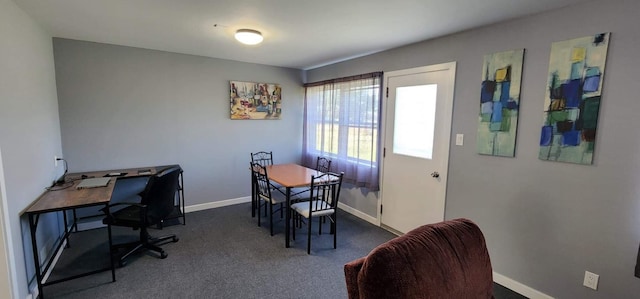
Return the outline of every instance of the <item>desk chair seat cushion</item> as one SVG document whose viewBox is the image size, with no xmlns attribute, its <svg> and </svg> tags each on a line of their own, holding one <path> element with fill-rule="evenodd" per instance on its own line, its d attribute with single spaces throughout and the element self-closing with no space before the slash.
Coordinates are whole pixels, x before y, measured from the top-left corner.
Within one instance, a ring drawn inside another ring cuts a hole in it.
<svg viewBox="0 0 640 299">
<path fill-rule="evenodd" d="M 311 202 L 308 201 L 295 203 L 290 207 L 299 214 L 306 218 L 310 218 L 310 209 L 314 217 L 315 216 L 325 216 L 333 214 L 335 211 L 328 203 L 322 200 L 315 200 Z"/>
<path fill-rule="evenodd" d="M 478 226 L 468 219 L 456 219 L 419 227 L 401 236 L 375 247 L 367 256 L 345 264 L 344 269 L 349 299 L 361 298 L 493 298 L 492 268 L 484 237 Z"/>
<path fill-rule="evenodd" d="M 136 227 L 136 228 L 140 226 L 140 207 L 136 206 L 127 206 L 127 207 L 111 213 L 112 217 L 106 217 L 103 219 L 103 223 L 108 225 L 123 226 L 132 227 Z"/>
<path fill-rule="evenodd" d="M 142 205 L 138 204 L 134 204 L 116 211 L 111 212 L 111 217 L 106 217 L 103 219 L 103 223 L 109 225 L 130 227 L 135 228 L 139 228 L 142 224 L 140 220 L 141 214 L 143 211 Z M 159 218 L 152 215 L 148 215 L 152 212 L 149 212 L 147 216 L 147 223 L 157 223 L 156 218 Z"/>
</svg>

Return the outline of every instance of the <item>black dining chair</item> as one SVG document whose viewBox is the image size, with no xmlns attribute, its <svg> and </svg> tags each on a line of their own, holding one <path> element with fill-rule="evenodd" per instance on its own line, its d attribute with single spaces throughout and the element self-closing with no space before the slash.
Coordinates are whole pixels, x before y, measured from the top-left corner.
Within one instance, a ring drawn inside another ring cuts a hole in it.
<svg viewBox="0 0 640 299">
<path fill-rule="evenodd" d="M 336 229 L 337 219 L 337 211 L 342 181 L 344 173 L 334 173 L 328 172 L 317 176 L 312 176 L 312 180 L 308 200 L 292 204 L 290 210 L 294 213 L 293 217 L 295 225 L 292 228 L 292 236 L 295 241 L 295 236 L 296 226 L 301 226 L 302 221 L 306 219 L 307 229 L 307 253 L 310 254 L 311 242 L 311 234 L 313 217 L 318 217 L 319 234 L 322 235 L 322 222 L 320 219 L 327 217 L 331 223 L 330 233 L 333 234 L 333 247 L 337 249 L 337 233 Z"/>
<path fill-rule="evenodd" d="M 273 155 L 272 151 L 258 151 L 260 152 L 251 153 L 251 163 L 257 163 L 264 167 L 268 166 L 273 165 Z M 255 213 L 258 206 L 258 200 L 257 193 L 253 174 L 251 178 L 252 190 L 251 200 L 252 204 L 252 217 L 255 217 Z M 272 182 L 270 183 L 273 188 L 280 189 L 282 187 L 277 184 Z"/>
<path fill-rule="evenodd" d="M 321 172 L 330 172 L 331 170 L 331 166 L 332 160 L 328 158 L 318 156 L 316 161 L 316 165 L 315 169 Z"/>
<path fill-rule="evenodd" d="M 272 151 L 267 152 L 265 151 L 260 151 L 255 153 L 251 153 L 251 162 L 253 163 L 257 163 L 264 167 L 271 165 L 273 165 L 273 156 Z"/>
<path fill-rule="evenodd" d="M 291 196 L 294 201 L 304 201 L 308 199 L 309 187 L 300 187 L 291 189 Z M 331 171 L 331 166 L 332 160 L 328 158 L 318 156 L 316 160 L 315 170 L 326 173 Z"/>
<path fill-rule="evenodd" d="M 279 212 L 280 212 L 280 218 L 283 218 L 284 204 L 286 201 L 286 195 L 279 189 L 273 188 L 269 180 L 266 167 L 263 166 L 258 163 L 253 163 L 250 165 L 256 188 L 258 222 L 258 226 L 261 226 L 261 210 L 264 205 L 265 216 L 268 216 L 269 221 L 270 235 L 273 236 L 273 214 Z M 275 211 L 274 206 L 279 206 Z"/>
<path fill-rule="evenodd" d="M 258 151 L 260 152 L 250 153 L 251 159 L 251 163 L 257 163 L 264 167 L 269 165 L 273 165 L 273 156 L 272 151 Z M 257 192 L 256 188 L 253 174 L 251 175 L 252 193 L 251 197 L 252 209 L 252 217 L 255 217 L 255 214 L 257 207 L 258 200 L 256 191 Z"/>
</svg>

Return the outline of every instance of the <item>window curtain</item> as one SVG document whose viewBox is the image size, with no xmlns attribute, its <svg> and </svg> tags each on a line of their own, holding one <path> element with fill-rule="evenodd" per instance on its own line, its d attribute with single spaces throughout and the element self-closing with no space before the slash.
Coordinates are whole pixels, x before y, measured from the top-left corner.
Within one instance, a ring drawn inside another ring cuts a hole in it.
<svg viewBox="0 0 640 299">
<path fill-rule="evenodd" d="M 344 181 L 360 187 L 365 187 L 372 191 L 379 191 L 380 131 L 380 102 L 382 72 L 366 74 L 305 84 L 305 102 L 302 164 L 313 169 L 318 156 L 326 157 L 332 160 L 331 170 L 335 172 L 345 172 Z"/>
</svg>

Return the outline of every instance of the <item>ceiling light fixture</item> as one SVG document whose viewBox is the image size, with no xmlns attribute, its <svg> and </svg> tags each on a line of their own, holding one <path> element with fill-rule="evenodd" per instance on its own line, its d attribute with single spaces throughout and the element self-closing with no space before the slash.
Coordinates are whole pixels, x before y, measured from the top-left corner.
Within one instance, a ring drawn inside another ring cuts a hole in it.
<svg viewBox="0 0 640 299">
<path fill-rule="evenodd" d="M 236 31 L 235 36 L 236 40 L 244 44 L 251 45 L 255 45 L 260 43 L 263 41 L 263 37 L 261 33 L 259 31 L 248 29 L 241 29 Z"/>
</svg>

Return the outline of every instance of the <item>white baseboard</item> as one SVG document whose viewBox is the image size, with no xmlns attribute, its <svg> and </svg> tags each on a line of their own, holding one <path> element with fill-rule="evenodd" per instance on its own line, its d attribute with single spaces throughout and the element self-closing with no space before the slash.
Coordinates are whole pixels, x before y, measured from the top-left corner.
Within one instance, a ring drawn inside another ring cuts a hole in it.
<svg viewBox="0 0 640 299">
<path fill-rule="evenodd" d="M 496 272 L 493 272 L 493 280 L 497 283 L 518 293 L 526 297 L 534 299 L 554 299 L 553 297 L 543 293 L 523 284 L 512 279 L 502 275 Z"/>
<path fill-rule="evenodd" d="M 371 216 L 356 209 L 340 202 L 339 201 L 338 206 L 339 208 L 344 211 L 355 216 L 372 224 L 378 226 L 380 225 L 379 220 L 375 217 Z"/>
<path fill-rule="evenodd" d="M 185 208 L 186 213 L 204 210 L 215 208 L 223 207 L 232 205 L 244 203 L 251 202 L 251 196 L 246 196 L 248 197 L 244 197 L 238 198 L 212 202 L 187 206 Z"/>
<path fill-rule="evenodd" d="M 45 281 L 46 282 L 58 261 L 60 257 L 66 246 L 67 242 L 66 240 L 61 241 L 63 242 L 61 246 L 57 252 L 56 252 L 50 267 L 47 272 L 43 273 L 43 281 Z M 36 281 L 36 285 L 30 294 L 33 298 L 37 298 L 39 294 L 39 291 L 37 287 L 37 283 Z"/>
<path fill-rule="evenodd" d="M 92 221 L 77 223 L 77 230 L 80 231 L 88 230 L 93 229 L 100 228 L 108 226 L 104 224 L 103 225 L 102 220 L 95 220 L 93 221 Z"/>
</svg>

